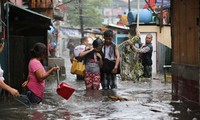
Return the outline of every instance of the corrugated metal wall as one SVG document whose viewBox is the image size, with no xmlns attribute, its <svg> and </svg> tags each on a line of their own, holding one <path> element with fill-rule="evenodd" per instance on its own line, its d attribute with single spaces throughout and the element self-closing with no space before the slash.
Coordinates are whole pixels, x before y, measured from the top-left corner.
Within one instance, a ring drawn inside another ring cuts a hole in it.
<svg viewBox="0 0 200 120">
<path fill-rule="evenodd" d="M 161 73 L 165 72 L 163 70 L 163 65 L 171 65 L 171 56 L 172 58 L 171 53 L 171 48 L 168 47 L 159 42 L 158 41 L 158 46 L 157 50 L 158 52 L 157 53 L 158 57 L 157 58 L 159 62 L 157 64 L 157 72 Z"/>
</svg>

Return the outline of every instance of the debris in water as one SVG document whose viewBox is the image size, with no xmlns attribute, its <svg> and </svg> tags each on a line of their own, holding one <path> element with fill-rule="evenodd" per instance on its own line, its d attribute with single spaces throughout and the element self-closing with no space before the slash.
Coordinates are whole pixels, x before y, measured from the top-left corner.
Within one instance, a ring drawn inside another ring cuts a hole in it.
<svg viewBox="0 0 200 120">
<path fill-rule="evenodd" d="M 117 96 L 107 96 L 114 101 L 119 101 L 117 100 L 122 101 L 130 101 L 126 98 L 125 98 Z"/>
</svg>

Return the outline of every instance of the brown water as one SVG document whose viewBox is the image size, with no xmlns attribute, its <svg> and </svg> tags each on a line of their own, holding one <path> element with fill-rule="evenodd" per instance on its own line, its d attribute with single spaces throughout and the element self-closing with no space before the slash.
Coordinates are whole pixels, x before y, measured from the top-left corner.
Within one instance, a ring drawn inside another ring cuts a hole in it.
<svg viewBox="0 0 200 120">
<path fill-rule="evenodd" d="M 122 81 L 118 80 L 118 84 L 119 88 L 115 90 L 107 90 L 85 91 L 84 81 L 78 81 L 73 80 L 69 81 L 65 81 L 74 86 L 76 90 L 72 97 L 68 101 L 62 98 L 55 92 L 56 88 L 56 82 L 52 83 L 47 83 L 50 85 L 46 88 L 45 99 L 41 104 L 37 105 L 32 108 L 28 108 L 11 98 L 9 101 L 3 101 L 1 98 L 0 107 L 0 115 L 2 120 L 97 120 L 106 120 L 110 119 L 115 120 L 177 120 L 194 120 L 199 117 L 199 112 L 197 108 L 191 107 L 193 105 L 185 104 L 178 100 L 172 101 L 171 88 L 170 83 L 166 84 L 161 83 L 159 80 L 152 80 L 152 82 L 148 82 L 134 83 L 130 81 Z M 111 99 L 113 96 L 118 96 L 118 100 Z M 124 102 L 122 98 L 126 98 Z"/>
<path fill-rule="evenodd" d="M 164 78 L 161 76 L 155 76 L 151 81 L 143 82 L 138 82 L 134 83 L 131 81 L 121 81 L 119 77 L 117 81 L 118 89 L 112 90 L 104 90 L 86 91 L 84 81 L 76 81 L 76 76 L 69 74 L 69 64 L 67 59 L 66 61 L 68 66 L 66 71 L 67 73 L 67 78 L 65 82 L 73 86 L 76 90 L 72 96 L 68 101 L 59 96 L 56 92 L 56 81 L 48 81 L 47 86 L 45 92 L 45 100 L 40 104 L 29 108 L 13 99 L 12 96 L 8 101 L 0 97 L 0 120 L 198 120 L 200 116 L 199 110 L 196 104 L 184 103 L 177 99 L 172 100 L 171 89 L 171 83 L 165 83 L 161 82 Z"/>
</svg>

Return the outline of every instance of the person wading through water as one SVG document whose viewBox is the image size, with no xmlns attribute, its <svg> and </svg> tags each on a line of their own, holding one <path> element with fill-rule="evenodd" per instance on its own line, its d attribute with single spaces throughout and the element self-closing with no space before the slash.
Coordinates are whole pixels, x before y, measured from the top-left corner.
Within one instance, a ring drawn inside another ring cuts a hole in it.
<svg viewBox="0 0 200 120">
<path fill-rule="evenodd" d="M 29 71 L 27 79 L 22 85 L 22 87 L 26 87 L 26 85 L 30 94 L 27 95 L 31 103 L 35 104 L 39 104 L 44 98 L 45 82 L 46 78 L 50 75 L 55 71 L 59 70 L 61 68 L 57 67 L 53 67 L 47 71 L 45 69 L 43 65 L 42 66 L 42 61 L 46 58 L 47 54 L 47 48 L 45 44 L 39 42 L 35 44 L 34 45 L 30 52 L 31 58 L 28 65 L 28 69 Z"/>
<path fill-rule="evenodd" d="M 104 45 L 102 49 L 102 50 L 104 54 L 103 66 L 101 72 L 101 84 L 103 89 L 112 89 L 117 88 L 116 77 L 116 73 L 117 73 L 120 60 L 120 54 L 119 56 L 118 46 L 113 43 L 113 31 L 111 30 L 106 30 L 104 33 L 103 38 L 104 36 Z M 112 65 L 109 63 L 114 62 L 114 64 L 113 68 L 110 67 L 113 67 L 109 65 Z"/>
</svg>

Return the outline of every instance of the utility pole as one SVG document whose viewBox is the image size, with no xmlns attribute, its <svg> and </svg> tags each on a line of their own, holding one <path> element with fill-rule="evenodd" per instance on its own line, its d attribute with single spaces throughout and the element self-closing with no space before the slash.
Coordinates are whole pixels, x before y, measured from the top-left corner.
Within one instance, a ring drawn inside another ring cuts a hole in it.
<svg viewBox="0 0 200 120">
<path fill-rule="evenodd" d="M 128 7 L 129 13 L 131 11 L 130 2 L 130 0 L 128 0 Z"/>
<path fill-rule="evenodd" d="M 81 37 L 84 37 L 83 28 L 83 19 L 82 6 L 82 0 L 79 0 L 79 15 L 80 23 L 80 27 Z"/>
</svg>

